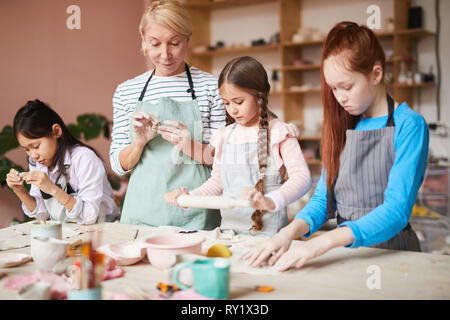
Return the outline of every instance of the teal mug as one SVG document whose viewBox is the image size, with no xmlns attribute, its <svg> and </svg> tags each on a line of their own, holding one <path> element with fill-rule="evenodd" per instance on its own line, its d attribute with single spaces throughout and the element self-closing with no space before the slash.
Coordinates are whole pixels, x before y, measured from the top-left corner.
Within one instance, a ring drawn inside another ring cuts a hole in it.
<svg viewBox="0 0 450 320">
<path fill-rule="evenodd" d="M 88 289 L 78 290 L 69 290 L 67 294 L 67 299 L 70 300 L 102 300 L 102 288 L 103 287 L 99 286 L 97 287 Z"/>
<path fill-rule="evenodd" d="M 173 280 L 178 287 L 182 289 L 187 289 L 191 288 L 180 283 L 178 274 L 182 268 L 191 268 L 193 275 L 193 287 L 196 292 L 206 297 L 218 299 L 224 299 L 229 297 L 229 275 L 230 263 L 227 259 L 221 258 L 215 258 L 213 259 L 197 260 L 193 262 L 186 262 L 176 265 L 173 272 Z"/>
</svg>

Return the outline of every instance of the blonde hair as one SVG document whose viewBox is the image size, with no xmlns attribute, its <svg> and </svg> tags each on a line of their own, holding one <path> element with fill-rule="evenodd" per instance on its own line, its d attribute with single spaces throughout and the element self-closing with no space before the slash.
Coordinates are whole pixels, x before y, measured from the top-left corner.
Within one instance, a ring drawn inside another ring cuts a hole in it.
<svg viewBox="0 0 450 320">
<path fill-rule="evenodd" d="M 146 57 L 147 51 L 145 39 L 145 31 L 149 23 L 151 18 L 158 23 L 180 35 L 188 37 L 192 32 L 192 26 L 188 10 L 177 0 L 154 0 L 151 4 L 145 11 L 141 19 L 139 27 L 139 31 L 142 39 L 141 50 Z"/>
</svg>

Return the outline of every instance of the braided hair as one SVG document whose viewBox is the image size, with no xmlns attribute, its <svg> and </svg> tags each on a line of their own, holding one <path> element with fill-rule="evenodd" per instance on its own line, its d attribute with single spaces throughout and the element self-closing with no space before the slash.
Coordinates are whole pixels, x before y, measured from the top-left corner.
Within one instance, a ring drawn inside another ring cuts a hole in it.
<svg viewBox="0 0 450 320">
<path fill-rule="evenodd" d="M 264 179 L 267 167 L 267 163 L 269 148 L 269 115 L 275 116 L 268 108 L 268 95 L 270 90 L 270 86 L 267 74 L 263 66 L 254 58 L 248 56 L 244 56 L 233 59 L 225 66 L 220 75 L 218 84 L 219 88 L 226 82 L 234 85 L 250 93 L 255 95 L 260 111 L 258 138 L 258 161 L 260 177 L 255 186 L 255 188 L 264 195 Z M 251 217 L 253 225 L 248 232 L 262 230 L 263 226 L 262 216 L 267 211 L 263 210 L 255 210 Z M 234 120 L 227 112 L 226 117 L 227 126 L 235 121 Z"/>
</svg>

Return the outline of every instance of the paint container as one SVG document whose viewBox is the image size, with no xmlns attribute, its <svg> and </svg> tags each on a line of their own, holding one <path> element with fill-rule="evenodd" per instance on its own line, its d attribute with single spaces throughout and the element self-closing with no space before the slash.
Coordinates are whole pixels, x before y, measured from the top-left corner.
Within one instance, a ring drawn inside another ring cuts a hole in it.
<svg viewBox="0 0 450 320">
<path fill-rule="evenodd" d="M 102 300 L 102 286 L 97 286 L 99 287 L 80 290 L 69 290 L 67 296 L 68 300 Z"/>
</svg>

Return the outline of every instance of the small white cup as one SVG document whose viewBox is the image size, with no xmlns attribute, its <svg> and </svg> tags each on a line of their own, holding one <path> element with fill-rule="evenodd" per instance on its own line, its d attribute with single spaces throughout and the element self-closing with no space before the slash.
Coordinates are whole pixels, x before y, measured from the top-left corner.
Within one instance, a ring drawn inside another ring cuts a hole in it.
<svg viewBox="0 0 450 320">
<path fill-rule="evenodd" d="M 70 245 L 70 242 L 50 237 L 40 237 L 36 236 L 32 237 L 31 244 L 32 249 L 31 251 L 31 255 L 39 270 L 44 271 L 49 271 L 60 261 L 65 258 L 67 254 L 67 250 Z"/>
</svg>

